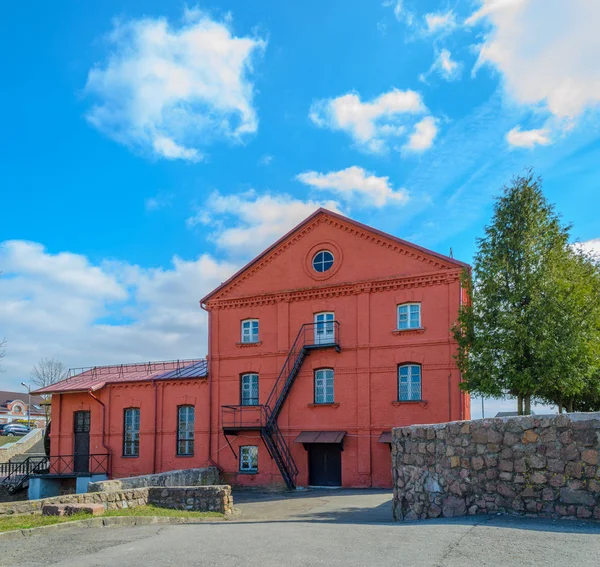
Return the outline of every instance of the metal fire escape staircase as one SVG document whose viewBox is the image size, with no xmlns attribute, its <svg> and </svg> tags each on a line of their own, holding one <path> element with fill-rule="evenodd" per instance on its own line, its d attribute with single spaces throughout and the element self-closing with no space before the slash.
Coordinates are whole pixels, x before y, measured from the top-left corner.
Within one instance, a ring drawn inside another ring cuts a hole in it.
<svg viewBox="0 0 600 567">
<path fill-rule="evenodd" d="M 311 350 L 327 348 L 334 348 L 340 353 L 339 338 L 339 323 L 335 321 L 303 324 L 289 352 L 265 405 L 243 406 L 222 406 L 222 425 L 225 436 L 244 430 L 258 430 L 272 459 L 275 461 L 288 488 L 295 489 L 298 469 L 291 453 L 290 448 L 278 425 L 279 415 L 305 359 Z"/>
</svg>

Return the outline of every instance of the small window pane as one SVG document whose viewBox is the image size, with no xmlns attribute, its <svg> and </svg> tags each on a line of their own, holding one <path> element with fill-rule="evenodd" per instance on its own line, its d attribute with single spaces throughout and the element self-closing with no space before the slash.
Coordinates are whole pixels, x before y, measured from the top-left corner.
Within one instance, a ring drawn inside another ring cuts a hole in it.
<svg viewBox="0 0 600 567">
<path fill-rule="evenodd" d="M 399 367 L 398 376 L 398 393 L 400 401 L 416 401 L 421 400 L 421 369 L 420 365 L 405 365 Z"/>
<path fill-rule="evenodd" d="M 178 455 L 194 455 L 194 436 L 195 408 L 192 406 L 180 406 L 178 412 L 178 436 L 177 451 Z"/>
<path fill-rule="evenodd" d="M 123 452 L 124 456 L 139 456 L 139 439 L 140 417 L 140 412 L 139 408 L 127 408 L 124 413 L 124 441 Z"/>
<path fill-rule="evenodd" d="M 259 395 L 258 374 L 244 374 L 241 378 L 241 405 L 259 405 Z"/>
<path fill-rule="evenodd" d="M 313 261 L 313 268 L 318 272 L 324 272 L 328 270 L 332 267 L 334 262 L 334 258 L 332 253 L 326 250 L 320 251 L 314 256 Z"/>
<path fill-rule="evenodd" d="M 247 472 L 256 472 L 258 469 L 258 446 L 241 446 L 240 449 L 240 455 L 239 459 L 240 467 L 240 471 Z"/>
<path fill-rule="evenodd" d="M 315 372 L 315 404 L 326 403 L 334 403 L 334 373 L 332 369 L 322 369 Z"/>
<path fill-rule="evenodd" d="M 259 320 L 246 320 L 242 322 L 242 334 L 241 341 L 244 343 L 249 343 L 258 342 Z"/>
<path fill-rule="evenodd" d="M 421 328 L 421 306 L 418 302 L 417 304 L 406 304 L 398 306 L 398 329 L 400 330 L 417 328 Z"/>
</svg>

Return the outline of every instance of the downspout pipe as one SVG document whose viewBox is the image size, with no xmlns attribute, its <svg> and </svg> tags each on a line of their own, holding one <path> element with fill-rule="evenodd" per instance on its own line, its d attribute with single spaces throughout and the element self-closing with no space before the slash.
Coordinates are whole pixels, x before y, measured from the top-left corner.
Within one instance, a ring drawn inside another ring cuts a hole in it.
<svg viewBox="0 0 600 567">
<path fill-rule="evenodd" d="M 208 413 L 209 421 L 208 446 L 208 462 L 219 470 L 221 470 L 220 466 L 212 459 L 212 380 L 212 368 L 211 370 L 212 363 L 208 367 L 208 385 L 209 389 L 208 398 L 209 409 Z M 210 329 L 210 322 L 211 314 L 206 305 L 201 302 L 199 302 L 201 309 L 207 312 L 209 318 L 208 333 L 208 353 L 210 356 L 211 350 L 211 345 L 212 343 Z"/>
<path fill-rule="evenodd" d="M 100 404 L 102 408 L 102 423 L 101 430 L 102 434 L 101 441 L 102 445 L 107 452 L 109 457 L 109 471 L 109 476 L 112 476 L 112 452 L 109 446 L 106 445 L 105 440 L 105 423 L 106 407 L 104 403 L 95 395 L 91 389 L 88 392 L 90 396 Z"/>
</svg>

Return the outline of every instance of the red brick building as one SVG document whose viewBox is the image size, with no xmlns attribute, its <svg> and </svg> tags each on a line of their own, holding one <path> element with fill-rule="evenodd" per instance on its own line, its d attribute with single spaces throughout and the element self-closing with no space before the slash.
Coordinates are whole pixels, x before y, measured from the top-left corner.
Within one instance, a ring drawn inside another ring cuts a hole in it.
<svg viewBox="0 0 600 567">
<path fill-rule="evenodd" d="M 87 454 L 107 454 L 107 472 L 113 477 L 216 464 L 230 483 L 241 485 L 339 485 L 351 487 L 391 486 L 389 433 L 393 426 L 470 419 L 469 396 L 459 390 L 460 375 L 453 358 L 456 347 L 450 329 L 466 296 L 459 279 L 467 265 L 325 210 L 319 210 L 200 301 L 209 316 L 209 350 L 207 360 L 91 369 L 43 391 L 53 393 L 52 454 L 79 454 L 79 468 L 84 467 Z"/>
</svg>

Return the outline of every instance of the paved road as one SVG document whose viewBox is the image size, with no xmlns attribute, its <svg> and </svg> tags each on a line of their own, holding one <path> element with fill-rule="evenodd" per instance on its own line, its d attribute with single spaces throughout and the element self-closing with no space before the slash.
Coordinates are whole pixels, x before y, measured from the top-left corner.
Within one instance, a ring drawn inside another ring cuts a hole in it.
<svg viewBox="0 0 600 567">
<path fill-rule="evenodd" d="M 31 566 L 52 565 L 85 567 L 100 566 L 120 567 L 189 566 L 239 567 L 356 566 L 461 567 L 560 566 L 597 567 L 600 562 L 600 525 L 580 522 L 558 522 L 496 517 L 404 524 L 382 523 L 390 499 L 378 492 L 347 491 L 338 493 L 316 493 L 285 499 L 275 496 L 238 496 L 239 515 L 226 522 L 185 525 L 74 529 L 0 543 L 0 566 Z M 267 516 L 282 516 L 287 508 L 290 516 L 279 518 Z"/>
</svg>

